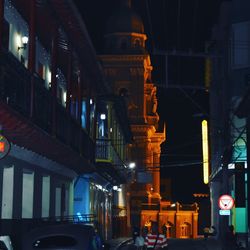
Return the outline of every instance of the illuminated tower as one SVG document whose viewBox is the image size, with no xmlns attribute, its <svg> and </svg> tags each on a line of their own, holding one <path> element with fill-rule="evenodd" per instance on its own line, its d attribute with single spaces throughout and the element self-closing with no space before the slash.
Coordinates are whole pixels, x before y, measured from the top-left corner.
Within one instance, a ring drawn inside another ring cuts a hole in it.
<svg viewBox="0 0 250 250">
<path fill-rule="evenodd" d="M 150 56 L 145 48 L 145 42 L 147 38 L 141 18 L 135 13 L 131 7 L 131 2 L 128 0 L 120 0 L 120 4 L 114 15 L 110 17 L 107 23 L 105 33 L 105 54 L 100 56 L 100 59 L 105 71 L 106 78 L 115 94 L 126 97 L 129 119 L 131 124 L 131 128 L 134 140 L 133 144 L 129 147 L 130 159 L 136 162 L 138 173 L 143 173 L 144 169 L 152 170 L 152 180 L 149 184 L 146 180 L 145 175 L 130 186 L 128 190 L 128 194 L 130 198 L 131 218 L 139 218 L 140 210 L 142 203 L 159 203 L 161 199 L 160 192 L 160 173 L 159 168 L 160 162 L 161 144 L 165 139 L 165 133 L 164 128 L 159 126 L 159 116 L 157 113 L 157 107 L 156 86 L 152 83 L 151 72 L 153 68 L 150 61 Z M 139 222 L 132 222 L 138 224 Z"/>
</svg>

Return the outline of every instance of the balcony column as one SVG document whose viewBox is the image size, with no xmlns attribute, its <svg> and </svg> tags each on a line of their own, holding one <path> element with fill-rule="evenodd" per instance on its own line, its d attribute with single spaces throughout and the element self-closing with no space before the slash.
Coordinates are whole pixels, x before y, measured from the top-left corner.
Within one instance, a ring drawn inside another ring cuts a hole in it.
<svg viewBox="0 0 250 250">
<path fill-rule="evenodd" d="M 4 0 L 0 0 L 0 51 L 2 50 L 3 42 L 3 37 L 4 21 Z"/>
<path fill-rule="evenodd" d="M 79 144 L 79 151 L 82 156 L 83 153 L 83 149 L 82 145 L 83 139 L 82 122 L 81 118 L 82 114 L 82 96 L 83 98 L 82 89 L 83 76 L 82 73 L 82 69 L 80 66 L 79 76 L 78 74 L 77 91 L 78 106 L 77 111 L 78 111 L 77 118 L 77 119 L 81 127 L 80 129 Z"/>
<path fill-rule="evenodd" d="M 70 48 L 69 51 L 68 56 L 68 60 L 67 77 L 67 84 L 66 89 L 67 87 L 66 104 L 66 109 L 67 113 L 70 113 L 71 102 L 72 90 L 72 52 Z"/>
<path fill-rule="evenodd" d="M 77 120 L 78 120 L 80 124 L 82 124 L 81 120 L 82 112 L 82 95 L 83 97 L 82 91 L 83 77 L 82 73 L 82 69 L 80 69 L 78 77 L 77 88 L 77 95 L 78 105 L 77 112 L 78 110 L 77 116 Z"/>
<path fill-rule="evenodd" d="M 91 96 L 89 90 L 89 86 L 87 86 L 87 90 L 88 88 L 87 93 L 88 91 L 87 97 L 88 97 L 86 101 L 86 129 L 89 135 L 90 133 L 90 102 Z"/>
<path fill-rule="evenodd" d="M 28 52 L 29 50 L 28 57 L 28 68 L 31 74 L 31 80 L 30 107 L 30 117 L 33 117 L 34 109 L 34 84 L 35 78 L 34 80 L 35 66 L 35 57 L 36 57 L 35 53 L 36 49 L 35 32 L 35 20 L 36 10 L 35 1 L 31 0 L 30 1 L 30 11 L 29 30 L 29 35 Z"/>
<path fill-rule="evenodd" d="M 57 91 L 57 70 L 58 52 L 58 37 L 57 28 L 55 27 L 54 33 L 52 39 L 52 46 L 51 51 L 52 49 L 51 56 L 51 84 L 52 102 L 52 134 L 55 135 L 56 133 L 56 109 Z"/>
</svg>

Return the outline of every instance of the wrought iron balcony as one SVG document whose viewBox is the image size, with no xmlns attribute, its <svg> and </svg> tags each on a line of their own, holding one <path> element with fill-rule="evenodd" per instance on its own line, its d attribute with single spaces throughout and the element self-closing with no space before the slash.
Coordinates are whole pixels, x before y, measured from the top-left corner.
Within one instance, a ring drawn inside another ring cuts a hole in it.
<svg viewBox="0 0 250 250">
<path fill-rule="evenodd" d="M 109 139 L 96 139 L 96 161 L 99 162 L 109 162 L 116 165 L 122 165 L 123 163 L 120 157 L 116 151 L 113 145 L 112 146 L 112 141 Z"/>
<path fill-rule="evenodd" d="M 10 107 L 13 112 L 13 115 L 17 115 L 25 118 L 29 125 L 39 133 L 41 134 L 42 138 L 45 134 L 40 132 L 41 130 L 45 132 L 47 137 L 49 135 L 54 142 L 58 145 L 57 141 L 62 143 L 59 145 L 67 145 L 74 153 L 74 157 L 76 156 L 76 152 L 79 156 L 82 156 L 90 162 L 94 162 L 94 142 L 76 120 L 67 113 L 65 108 L 60 104 L 56 102 L 56 112 L 55 134 L 52 134 L 52 104 L 53 98 L 49 89 L 45 89 L 44 80 L 35 75 L 34 78 L 34 105 L 33 116 L 30 118 L 31 100 L 31 74 L 11 53 L 5 52 L 1 52 L 0 61 L 0 101 Z M 31 150 L 34 145 L 34 141 L 30 141 L 30 146 Z M 53 153 L 53 157 L 58 158 L 57 153 Z M 80 159 L 74 162 L 80 162 Z M 47 157 L 51 156 L 50 152 Z"/>
</svg>

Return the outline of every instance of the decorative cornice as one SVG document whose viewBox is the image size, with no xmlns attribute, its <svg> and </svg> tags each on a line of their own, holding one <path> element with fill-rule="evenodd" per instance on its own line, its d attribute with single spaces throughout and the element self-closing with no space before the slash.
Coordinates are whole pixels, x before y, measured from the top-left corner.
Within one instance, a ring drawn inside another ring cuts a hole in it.
<svg viewBox="0 0 250 250">
<path fill-rule="evenodd" d="M 114 55 L 99 55 L 98 58 L 106 62 L 110 62 L 116 64 L 117 61 L 122 62 L 137 62 L 137 64 L 139 64 L 143 67 L 145 67 L 145 61 L 148 61 L 149 56 L 148 54 L 138 55 L 130 55 L 122 54 L 116 55 L 116 54 Z M 129 63 L 128 66 L 130 65 Z"/>
<path fill-rule="evenodd" d="M 125 37 L 123 36 L 139 37 L 143 39 L 145 40 L 143 41 L 147 40 L 147 36 L 148 35 L 134 32 L 117 32 L 115 33 L 109 33 L 104 35 L 105 38 L 115 36 L 119 36 L 123 37 L 121 36 Z"/>
</svg>

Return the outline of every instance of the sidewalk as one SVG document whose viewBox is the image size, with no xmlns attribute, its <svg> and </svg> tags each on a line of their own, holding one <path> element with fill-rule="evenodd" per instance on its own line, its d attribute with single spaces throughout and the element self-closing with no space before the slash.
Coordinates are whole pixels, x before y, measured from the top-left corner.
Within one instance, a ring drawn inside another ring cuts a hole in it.
<svg viewBox="0 0 250 250">
<path fill-rule="evenodd" d="M 127 242 L 132 241 L 132 238 L 126 237 L 121 237 L 123 238 L 119 238 L 108 240 L 107 242 L 110 246 L 110 250 L 115 250 L 119 248 L 117 247 L 119 247 Z"/>
</svg>

